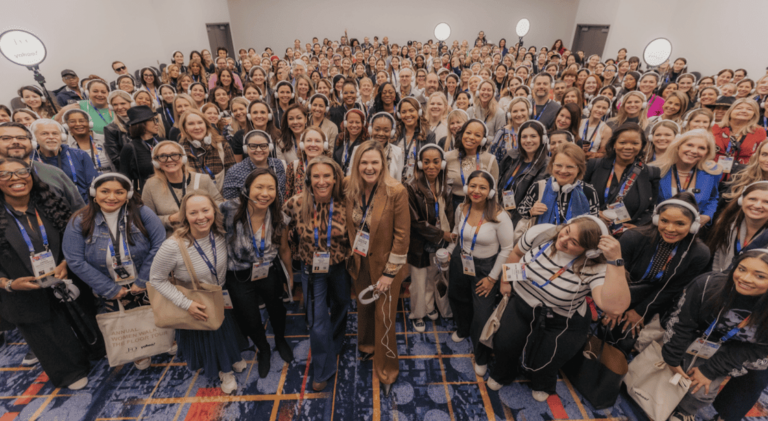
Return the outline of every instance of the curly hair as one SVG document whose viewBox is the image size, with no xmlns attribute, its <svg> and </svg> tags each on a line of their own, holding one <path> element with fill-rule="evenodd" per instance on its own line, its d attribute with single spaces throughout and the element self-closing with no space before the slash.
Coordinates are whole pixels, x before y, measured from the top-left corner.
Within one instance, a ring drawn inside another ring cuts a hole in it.
<svg viewBox="0 0 768 421">
<path fill-rule="evenodd" d="M 52 224 L 58 231 L 63 232 L 67 224 L 72 212 L 68 204 L 58 193 L 51 189 L 49 185 L 41 181 L 35 171 L 31 171 L 30 176 L 33 181 L 33 185 L 29 195 L 29 204 L 33 206 L 42 213 L 42 216 Z M 0 191 L 0 200 L 3 206 L 0 207 L 0 256 L 7 259 L 12 258 L 10 254 L 12 249 L 11 244 L 7 241 L 6 231 L 11 221 L 8 212 L 4 194 Z M 0 166 L 10 163 L 17 163 L 26 167 L 28 165 L 25 161 L 13 158 L 0 158 Z"/>
</svg>

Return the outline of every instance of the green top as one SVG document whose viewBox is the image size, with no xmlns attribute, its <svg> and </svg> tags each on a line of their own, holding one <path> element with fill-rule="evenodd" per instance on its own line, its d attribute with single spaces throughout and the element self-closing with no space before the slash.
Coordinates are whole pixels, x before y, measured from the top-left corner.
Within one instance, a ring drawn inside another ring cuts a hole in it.
<svg viewBox="0 0 768 421">
<path fill-rule="evenodd" d="M 89 100 L 81 100 L 79 104 L 80 109 L 88 113 L 93 124 L 92 131 L 99 134 L 103 134 L 104 127 L 112 122 L 114 118 L 114 112 L 108 108 L 98 109 L 93 106 Z"/>
</svg>

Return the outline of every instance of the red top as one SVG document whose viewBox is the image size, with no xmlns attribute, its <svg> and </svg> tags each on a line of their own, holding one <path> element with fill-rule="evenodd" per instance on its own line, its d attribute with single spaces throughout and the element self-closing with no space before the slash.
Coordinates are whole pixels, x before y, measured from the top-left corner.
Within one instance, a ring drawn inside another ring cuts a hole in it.
<svg viewBox="0 0 768 421">
<path fill-rule="evenodd" d="M 766 139 L 766 130 L 762 127 L 758 126 L 753 133 L 747 133 L 743 140 L 739 138 L 733 140 L 734 144 L 731 147 L 730 155 L 735 157 L 737 162 L 741 164 L 747 164 L 750 158 L 755 151 L 757 147 L 762 141 Z M 716 155 L 716 161 L 725 156 L 729 146 L 731 133 L 730 127 L 720 128 L 717 124 L 712 127 L 712 133 L 714 137 L 717 148 Z M 740 149 L 737 154 L 734 148 L 735 144 L 741 140 Z"/>
</svg>

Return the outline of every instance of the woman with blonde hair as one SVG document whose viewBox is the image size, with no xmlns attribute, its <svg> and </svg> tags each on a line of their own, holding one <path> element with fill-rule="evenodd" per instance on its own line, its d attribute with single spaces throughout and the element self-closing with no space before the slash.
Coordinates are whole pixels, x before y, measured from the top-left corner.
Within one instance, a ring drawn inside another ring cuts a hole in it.
<svg viewBox="0 0 768 421">
<path fill-rule="evenodd" d="M 142 192 L 142 202 L 157 215 L 165 228 L 167 238 L 172 235 L 180 220 L 179 208 L 182 200 L 188 191 L 202 190 L 212 197 L 217 205 L 221 204 L 224 200 L 211 179 L 199 173 L 192 173 L 187 166 L 187 158 L 183 146 L 176 142 L 167 140 L 158 143 L 152 150 L 152 163 L 154 167 L 154 176 L 148 179 Z"/>
<path fill-rule="evenodd" d="M 446 119 L 450 110 L 447 99 L 444 93 L 438 91 L 431 94 L 427 100 L 426 109 L 427 117 L 427 121 L 430 133 L 434 133 L 436 139 L 441 139 L 448 135 L 448 125 Z"/>
<path fill-rule="evenodd" d="M 707 108 L 696 108 L 685 114 L 683 118 L 682 128 L 683 132 L 695 129 L 702 129 L 711 132 L 712 127 L 714 124 L 714 115 L 712 111 Z"/>
<path fill-rule="evenodd" d="M 735 163 L 747 164 L 757 145 L 766 139 L 766 130 L 759 124 L 760 114 L 759 105 L 751 98 L 742 98 L 736 100 L 726 112 L 721 120 L 712 127 L 712 134 L 716 140 L 718 162 L 724 158 L 734 158 Z M 730 164 L 723 164 L 724 172 L 730 173 Z"/>
<path fill-rule="evenodd" d="M 222 188 L 226 170 L 236 163 L 231 147 L 222 136 L 216 133 L 202 112 L 191 108 L 180 117 L 178 125 L 181 135 L 179 143 L 183 146 L 188 159 L 187 164 L 192 171 L 208 175 L 214 183 L 220 192 Z"/>
<path fill-rule="evenodd" d="M 727 191 L 722 196 L 724 200 L 731 201 L 739 197 L 748 185 L 761 181 L 768 181 L 768 149 L 764 148 L 768 145 L 768 141 L 763 141 L 757 146 L 748 163 L 739 170 L 734 172 L 727 184 Z"/>
<path fill-rule="evenodd" d="M 455 148 L 455 142 L 456 136 L 465 123 L 469 120 L 469 117 L 465 110 L 457 109 L 449 113 L 446 119 L 448 131 L 445 137 L 439 139 L 437 143 L 446 153 Z"/>
<path fill-rule="evenodd" d="M 663 111 L 661 115 L 648 118 L 649 124 L 664 120 L 669 120 L 679 124 L 681 123 L 688 107 L 688 99 L 687 95 L 679 91 L 675 91 L 669 94 L 668 94 L 662 107 Z"/>
<path fill-rule="evenodd" d="M 179 66 L 175 64 L 171 64 L 166 66 L 161 75 L 162 84 L 172 85 L 175 88 L 177 85 L 178 80 L 181 74 Z"/>
<path fill-rule="evenodd" d="M 495 133 L 503 127 L 506 122 L 506 114 L 503 109 L 499 107 L 495 97 L 495 92 L 496 88 L 494 83 L 490 80 L 483 80 L 479 84 L 475 94 L 472 106 L 467 112 L 471 118 L 476 118 L 484 122 L 488 127 L 489 133 Z"/>
<path fill-rule="evenodd" d="M 676 122 L 669 120 L 661 120 L 650 126 L 648 139 L 649 141 L 643 154 L 643 162 L 649 163 L 654 161 L 663 155 L 670 145 L 680 133 L 680 127 Z"/>
<path fill-rule="evenodd" d="M 633 122 L 638 124 L 642 129 L 646 129 L 648 125 L 648 119 L 645 110 L 647 106 L 647 101 L 645 95 L 638 91 L 630 91 L 620 98 L 620 104 L 618 113 L 615 117 L 608 120 L 607 123 L 612 130 L 614 130 L 622 125 L 626 122 Z"/>
<path fill-rule="evenodd" d="M 714 162 L 716 151 L 715 140 L 711 134 L 701 129 L 696 129 L 687 132 L 678 137 L 672 142 L 663 155 L 651 164 L 660 168 L 661 178 L 659 186 L 658 202 L 660 203 L 683 191 L 689 191 L 693 193 L 701 214 L 701 224 L 705 225 L 711 220 L 717 207 L 719 194 L 718 189 L 718 184 L 723 171 L 721 166 Z"/>
<path fill-rule="evenodd" d="M 297 159 L 287 163 L 286 172 L 287 181 L 286 184 L 286 199 L 298 194 L 304 190 L 307 167 L 310 161 L 322 155 L 328 156 L 330 153 L 328 149 L 328 142 L 323 131 L 315 127 L 308 127 L 299 135 L 298 144 L 298 155 Z"/>
<path fill-rule="evenodd" d="M 517 150 L 519 147 L 519 129 L 522 124 L 528 120 L 533 108 L 531 103 L 527 98 L 521 97 L 517 97 L 512 100 L 507 108 L 507 112 L 506 116 L 507 124 L 497 131 L 489 148 L 489 153 L 496 157 L 497 162 L 501 163 L 507 153 L 507 150 L 512 149 Z"/>
</svg>

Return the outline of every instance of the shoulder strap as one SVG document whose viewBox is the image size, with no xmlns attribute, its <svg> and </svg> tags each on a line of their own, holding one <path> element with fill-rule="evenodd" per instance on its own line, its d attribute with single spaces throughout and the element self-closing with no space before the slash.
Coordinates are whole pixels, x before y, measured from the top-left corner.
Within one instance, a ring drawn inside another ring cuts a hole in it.
<svg viewBox="0 0 768 421">
<path fill-rule="evenodd" d="M 541 203 L 543 198 L 543 195 L 545 191 L 546 187 L 546 183 L 547 179 L 545 179 L 537 181 L 538 189 L 538 194 L 537 203 Z"/>
<path fill-rule="evenodd" d="M 201 174 L 199 173 L 194 173 L 194 181 L 193 188 L 194 190 L 198 190 L 201 177 Z"/>
<path fill-rule="evenodd" d="M 185 264 L 185 266 L 192 280 L 192 285 L 195 290 L 199 289 L 200 282 L 196 275 L 195 271 L 186 247 L 182 239 L 178 237 L 174 236 L 180 249 L 180 253 Z"/>
</svg>

